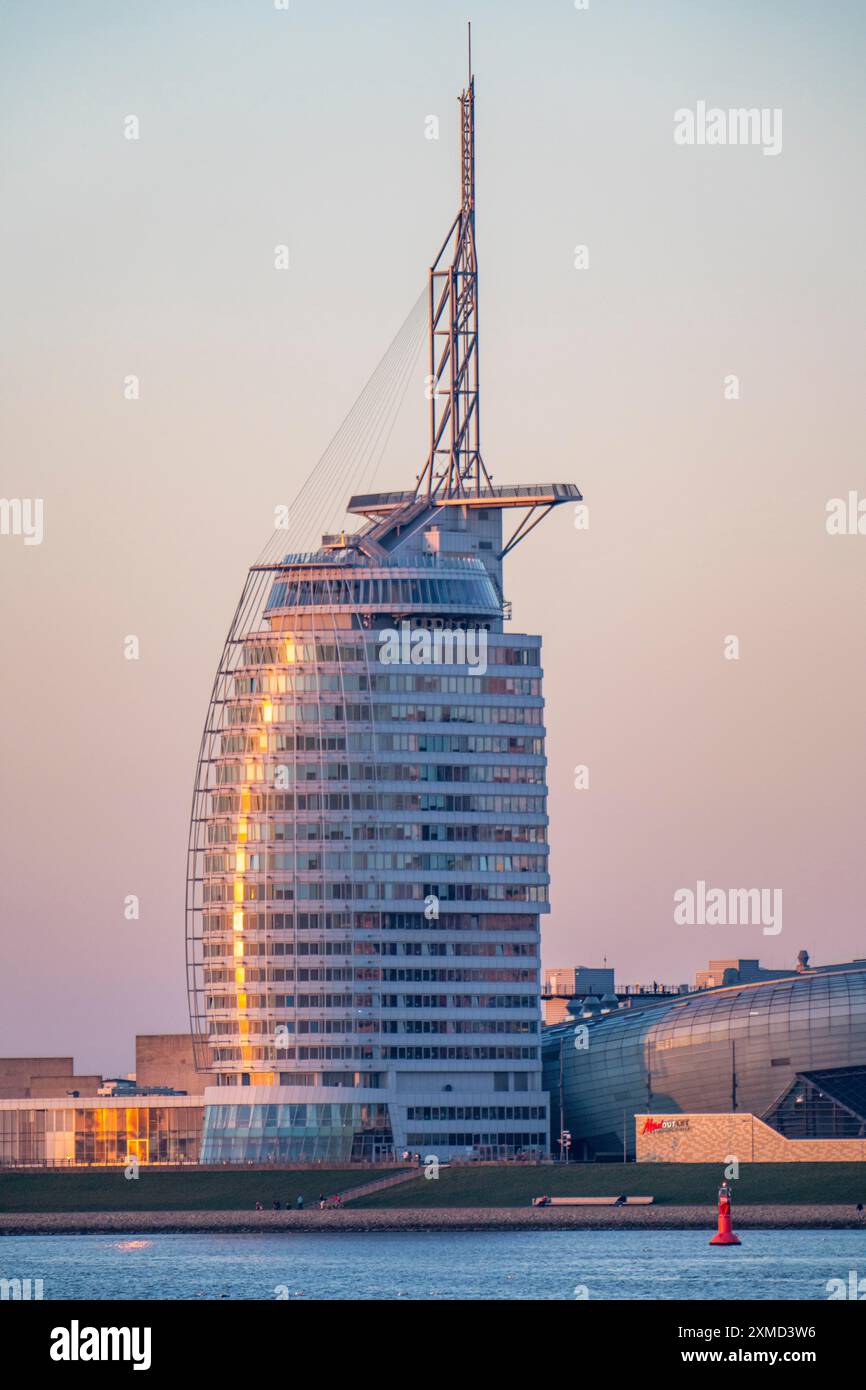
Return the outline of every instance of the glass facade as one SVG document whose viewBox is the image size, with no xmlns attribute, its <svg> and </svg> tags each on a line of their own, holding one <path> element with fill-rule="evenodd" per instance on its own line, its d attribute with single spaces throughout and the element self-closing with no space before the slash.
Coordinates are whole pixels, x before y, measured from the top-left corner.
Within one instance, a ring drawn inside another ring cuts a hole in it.
<svg viewBox="0 0 866 1390">
<path fill-rule="evenodd" d="M 130 1104 L 115 1106 L 0 1102 L 0 1166 L 25 1166 L 124 1165 L 134 1157 L 143 1165 L 198 1162 L 202 1135 L 203 1104 Z"/>
<path fill-rule="evenodd" d="M 328 1102 L 288 1104 L 216 1105 L 208 1108 L 201 1162 L 325 1162 L 378 1161 L 393 1156 L 393 1137 L 387 1105 Z"/>
<path fill-rule="evenodd" d="M 634 1151 L 634 1113 L 747 1112 L 763 1118 L 793 1083 L 798 1073 L 866 1065 L 866 969 L 854 969 L 832 973 L 814 973 L 701 993 L 642 1008 L 630 1009 L 590 1022 L 586 1048 L 575 1048 L 574 1022 L 546 1029 L 544 1048 L 545 1081 L 553 1093 L 553 1119 L 557 1139 L 561 1114 L 572 1133 L 574 1157 L 604 1153 L 622 1156 L 624 1131 L 628 1150 Z"/>
<path fill-rule="evenodd" d="M 408 1144 L 408 1105 L 446 1090 L 482 1101 L 493 1093 L 540 1088 L 539 922 L 548 905 L 546 780 L 539 638 L 502 632 L 502 601 L 482 561 L 470 556 L 438 557 L 410 550 L 384 564 L 357 555 L 284 558 L 252 572 L 218 674 L 199 762 L 190 845 L 188 936 L 191 1013 L 201 1063 L 221 1086 L 278 1087 L 276 1133 L 253 1105 L 247 1130 L 209 1112 L 205 1157 L 236 1162 L 265 1153 L 314 1159 L 359 1156 L 365 1145 L 364 1101 L 385 1110 L 374 1123 L 379 1150 Z M 439 1136 L 441 1151 L 547 1149 L 546 1105 L 538 1095 L 545 1122 L 529 1128 L 512 1114 L 470 1129 L 443 1120 L 423 1132 Z M 471 644 L 446 644 L 441 658 L 415 660 L 407 647 L 394 653 L 387 638 L 408 622 L 413 632 L 471 634 Z M 338 1124 L 326 1093 L 335 1086 L 355 1089 L 357 1105 L 342 1105 Z M 313 1089 L 305 1099 L 288 1094 L 300 1086 Z"/>
<path fill-rule="evenodd" d="M 866 1067 L 833 1069 L 799 1074 L 784 1095 L 764 1116 L 765 1122 L 788 1139 L 866 1138 Z"/>
</svg>

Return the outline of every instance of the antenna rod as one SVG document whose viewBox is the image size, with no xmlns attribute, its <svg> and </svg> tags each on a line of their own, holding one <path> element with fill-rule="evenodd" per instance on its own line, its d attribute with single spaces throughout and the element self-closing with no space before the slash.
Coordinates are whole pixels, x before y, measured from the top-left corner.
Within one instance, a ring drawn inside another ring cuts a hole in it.
<svg viewBox="0 0 866 1390">
<path fill-rule="evenodd" d="M 474 216 L 474 85 L 471 69 L 471 23 L 468 27 L 469 35 L 469 79 L 466 90 L 459 98 L 461 109 L 461 154 L 462 176 L 462 210 L 470 216 Z"/>
<path fill-rule="evenodd" d="M 471 44 L 471 21 L 468 21 L 467 25 L 468 35 L 468 72 L 469 82 L 471 85 L 472 77 L 472 67 Z"/>
</svg>

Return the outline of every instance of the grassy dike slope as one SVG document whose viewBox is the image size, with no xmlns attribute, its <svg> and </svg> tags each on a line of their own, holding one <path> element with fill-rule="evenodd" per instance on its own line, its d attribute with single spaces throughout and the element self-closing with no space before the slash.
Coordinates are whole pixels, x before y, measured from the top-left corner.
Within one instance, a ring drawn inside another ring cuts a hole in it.
<svg viewBox="0 0 866 1390">
<path fill-rule="evenodd" d="M 552 1165 L 539 1168 L 515 1166 L 442 1168 L 438 1180 L 421 1179 L 353 1201 L 351 1209 L 372 1208 L 387 1210 L 403 1208 L 473 1208 L 527 1206 L 536 1195 L 565 1196 L 653 1195 L 658 1205 L 697 1205 L 715 1208 L 722 1165 L 688 1164 L 580 1165 Z M 739 1178 L 733 1183 L 735 1207 L 745 1205 L 805 1204 L 866 1204 L 866 1163 L 786 1164 L 742 1164 Z"/>
<path fill-rule="evenodd" d="M 328 1196 L 358 1186 L 378 1175 L 355 1170 L 250 1170 L 246 1169 L 165 1171 L 142 1166 L 137 1180 L 123 1178 L 123 1168 L 0 1172 L 0 1212 L 15 1213 L 143 1211 L 253 1211 L 257 1199 L 268 1209 L 276 1197 L 282 1206 L 293 1205 L 300 1194 L 307 1204 L 317 1204 L 320 1192 Z"/>
<path fill-rule="evenodd" d="M 284 1170 L 164 1171 L 142 1168 L 138 1180 L 126 1180 L 121 1169 L 0 1172 L 0 1213 L 253 1211 L 257 1199 L 269 1210 L 276 1196 L 284 1208 L 302 1194 L 308 1207 L 317 1207 L 319 1192 L 329 1195 L 356 1187 L 381 1175 L 375 1170 Z M 589 1165 L 443 1167 L 437 1180 L 417 1179 L 351 1202 L 351 1210 L 468 1209 L 527 1207 L 536 1195 L 653 1195 L 657 1205 L 714 1208 L 722 1170 L 719 1165 Z M 805 1164 L 744 1164 L 734 1187 L 734 1207 L 786 1205 L 866 1205 L 866 1164 L 850 1163 Z"/>
</svg>

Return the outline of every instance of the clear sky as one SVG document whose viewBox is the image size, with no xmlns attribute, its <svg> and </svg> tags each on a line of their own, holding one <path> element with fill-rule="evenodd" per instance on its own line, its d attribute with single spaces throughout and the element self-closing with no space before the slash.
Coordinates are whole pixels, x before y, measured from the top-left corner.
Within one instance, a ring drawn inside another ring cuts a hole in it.
<svg viewBox="0 0 866 1390">
<path fill-rule="evenodd" d="M 817 961 L 864 955 L 864 536 L 828 536 L 826 502 L 866 488 L 863 439 L 866 9 L 850 0 L 823 7 L 812 0 L 594 0 L 581 12 L 568 0 L 475 0 L 472 11 L 476 79 L 483 453 L 497 481 L 576 480 L 590 504 L 587 532 L 562 507 L 513 556 L 507 586 L 517 629 L 543 633 L 548 703 L 553 912 L 544 925 L 546 965 L 615 963 L 618 981 L 687 981 L 710 957 L 746 955 L 784 966 L 805 946 Z M 452 4 L 273 0 L 6 0 L 0 22 L 2 109 L 2 493 L 44 500 L 44 543 L 0 535 L 2 614 L 2 1054 L 72 1053 L 83 1070 L 129 1070 L 134 1033 L 185 1029 L 183 906 L 187 825 L 195 760 L 216 661 L 248 566 L 269 536 L 275 505 L 291 501 L 415 299 L 457 205 L 456 95 L 465 77 L 465 6 Z M 784 930 L 675 925 L 672 894 L 703 879 L 712 886 L 781 888 Z M 782 109 L 782 150 L 674 144 L 674 111 L 707 106 Z M 410 393 L 381 485 L 411 486 L 427 444 L 421 391 Z M 574 765 L 590 767 L 590 790 L 574 790 Z M 273 269 L 276 244 L 290 246 L 290 270 Z M 140 920 L 124 920 L 126 895 L 140 896 Z M 140 660 L 123 659 L 128 634 L 140 638 Z M 128 375 L 140 377 L 140 400 L 123 398 Z M 574 269 L 575 245 L 589 246 L 589 268 Z M 139 117 L 140 139 L 123 138 L 128 115 Z M 440 139 L 424 138 L 428 115 L 440 117 Z M 727 636 L 739 637 L 739 661 L 723 656 Z M 739 377 L 740 399 L 724 399 L 729 375 Z"/>
</svg>

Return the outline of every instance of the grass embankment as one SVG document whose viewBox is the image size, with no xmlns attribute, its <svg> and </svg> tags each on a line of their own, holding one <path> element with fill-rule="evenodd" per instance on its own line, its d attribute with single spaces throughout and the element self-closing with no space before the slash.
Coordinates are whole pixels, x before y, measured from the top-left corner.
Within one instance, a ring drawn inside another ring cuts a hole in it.
<svg viewBox="0 0 866 1390">
<path fill-rule="evenodd" d="M 125 1180 L 122 1169 L 0 1172 L 0 1210 L 9 1213 L 178 1211 L 253 1211 L 257 1199 L 269 1210 L 275 1197 L 284 1206 L 293 1205 L 300 1193 L 308 1207 L 317 1206 L 319 1194 L 334 1195 L 382 1176 L 381 1170 L 276 1170 L 166 1171 L 141 1168 L 138 1180 Z M 723 1168 L 715 1164 L 575 1164 L 542 1166 L 486 1165 L 441 1168 L 438 1180 L 419 1178 L 353 1201 L 350 1209 L 475 1208 L 526 1207 L 537 1195 L 566 1196 L 652 1195 L 657 1205 L 714 1206 Z M 734 1187 L 734 1206 L 866 1204 L 866 1163 L 743 1164 Z"/>
<path fill-rule="evenodd" d="M 570 1196 L 652 1195 L 657 1205 L 715 1205 L 723 1168 L 717 1164 L 575 1164 L 538 1167 L 492 1166 L 441 1168 L 438 1180 L 422 1178 L 351 1202 L 351 1209 L 524 1207 L 537 1195 Z M 740 1177 L 733 1184 L 735 1206 L 790 1204 L 798 1205 L 866 1203 L 866 1163 L 773 1164 L 741 1164 Z"/>
<path fill-rule="evenodd" d="M 328 1196 L 360 1185 L 378 1176 L 374 1170 L 287 1170 L 163 1171 L 142 1166 L 137 1179 L 125 1179 L 123 1167 L 54 1171 L 19 1171 L 0 1173 L 0 1211 L 16 1213 L 35 1212 L 192 1211 L 253 1210 L 258 1199 L 268 1209 L 277 1198 L 282 1206 L 293 1205 L 300 1194 L 307 1204 L 317 1204 L 320 1192 Z"/>
</svg>

